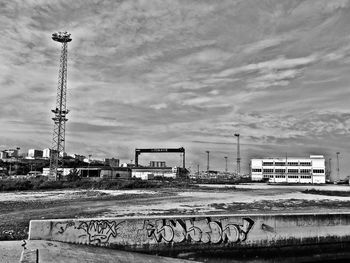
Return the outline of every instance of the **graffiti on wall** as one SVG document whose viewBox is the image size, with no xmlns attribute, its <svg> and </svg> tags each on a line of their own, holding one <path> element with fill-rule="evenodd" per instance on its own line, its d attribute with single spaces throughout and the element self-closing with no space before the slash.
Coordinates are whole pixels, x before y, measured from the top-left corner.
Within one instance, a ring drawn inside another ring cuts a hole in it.
<svg viewBox="0 0 350 263">
<path fill-rule="evenodd" d="M 74 237 L 82 242 L 86 242 L 90 244 L 99 245 L 118 244 L 119 242 L 122 244 L 136 242 L 142 242 L 151 244 L 164 243 L 177 243 L 186 242 L 193 243 L 197 242 L 202 243 L 222 244 L 243 242 L 247 239 L 248 235 L 254 224 L 253 220 L 247 217 L 240 219 L 243 221 L 239 222 L 234 218 L 215 218 L 208 217 L 204 218 L 166 219 L 151 219 L 129 220 L 119 221 L 121 220 L 84 220 L 63 222 L 59 222 L 54 225 L 55 231 L 53 231 L 57 240 Z"/>
<path fill-rule="evenodd" d="M 148 220 L 144 220 L 143 228 L 139 230 L 146 230 L 148 238 L 152 238 L 158 242 L 170 242 L 179 243 L 185 241 L 191 241 L 216 244 L 221 243 L 236 243 L 245 241 L 254 223 L 253 219 L 247 218 L 242 218 L 243 224 L 237 224 L 233 223 L 228 219 L 211 220 L 209 216 L 208 218 L 197 220 L 195 218 L 191 219 L 170 219 Z"/>
<path fill-rule="evenodd" d="M 85 221 L 81 222 L 77 229 L 81 229 L 85 231 L 88 236 L 89 240 L 89 243 L 100 244 L 108 243 L 111 237 L 117 237 L 119 228 L 125 221 L 118 222 L 114 221 L 102 220 L 90 220 L 92 221 L 85 222 Z"/>
</svg>

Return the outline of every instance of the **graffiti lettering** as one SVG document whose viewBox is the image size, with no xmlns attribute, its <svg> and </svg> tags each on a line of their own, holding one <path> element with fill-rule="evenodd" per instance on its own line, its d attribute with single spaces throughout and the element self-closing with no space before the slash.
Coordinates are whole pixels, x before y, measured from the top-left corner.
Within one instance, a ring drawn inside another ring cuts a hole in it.
<svg viewBox="0 0 350 263">
<path fill-rule="evenodd" d="M 156 219 L 155 224 L 150 223 L 147 219 L 144 223 L 144 227 L 145 227 L 147 231 L 148 237 L 153 237 L 158 241 L 156 242 L 160 242 L 163 240 L 166 242 L 170 242 L 173 240 L 174 236 L 174 232 L 172 228 L 172 227 L 165 225 L 165 220 L 157 220 Z"/>
<path fill-rule="evenodd" d="M 76 229 L 81 229 L 85 231 L 87 234 L 89 238 L 89 242 L 93 244 L 103 244 L 109 242 L 110 237 L 117 237 L 119 227 L 124 221 L 117 223 L 116 221 L 100 220 L 90 220 L 92 221 L 85 222 L 81 222 L 78 228 Z"/>
<path fill-rule="evenodd" d="M 152 220 L 145 220 L 141 230 L 146 230 L 148 238 L 153 238 L 156 242 L 179 243 L 185 241 L 192 241 L 197 242 L 218 244 L 219 243 L 235 243 L 242 242 L 246 240 L 249 232 L 254 225 L 254 221 L 249 218 L 243 218 L 243 225 L 232 223 L 230 219 L 221 219 L 218 221 L 213 221 L 209 218 L 199 220 L 194 219 L 174 219 L 166 220 L 168 219 Z"/>
<path fill-rule="evenodd" d="M 68 229 L 66 228 L 73 227 L 75 226 L 75 223 L 73 222 L 69 222 L 67 223 L 57 223 L 56 222 L 55 227 L 59 229 L 57 233 L 60 234 L 62 234 Z"/>
</svg>

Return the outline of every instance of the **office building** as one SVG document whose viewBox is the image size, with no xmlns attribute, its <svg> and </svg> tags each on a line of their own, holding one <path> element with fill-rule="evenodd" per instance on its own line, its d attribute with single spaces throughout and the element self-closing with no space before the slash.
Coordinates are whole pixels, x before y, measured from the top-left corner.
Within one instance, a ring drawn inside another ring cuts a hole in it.
<svg viewBox="0 0 350 263">
<path fill-rule="evenodd" d="M 323 155 L 311 155 L 309 158 L 297 157 L 263 158 L 265 159 L 251 159 L 251 177 L 252 181 L 266 181 L 272 183 L 303 183 L 320 184 L 324 184 L 326 180 L 325 171 L 325 159 Z"/>
</svg>

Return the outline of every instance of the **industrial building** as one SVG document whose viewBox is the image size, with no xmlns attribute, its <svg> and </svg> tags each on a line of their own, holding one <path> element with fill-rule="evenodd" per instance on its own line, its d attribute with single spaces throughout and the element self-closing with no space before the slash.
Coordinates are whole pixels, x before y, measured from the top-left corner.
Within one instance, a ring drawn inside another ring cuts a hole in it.
<svg viewBox="0 0 350 263">
<path fill-rule="evenodd" d="M 90 167 L 78 168 L 79 173 L 81 178 L 91 178 L 96 177 L 94 178 L 111 179 L 127 179 L 131 177 L 131 169 L 129 168 L 117 167 L 103 166 L 99 166 L 97 167 Z"/>
<path fill-rule="evenodd" d="M 176 178 L 177 172 L 177 168 L 167 167 L 134 167 L 136 168 L 132 168 L 132 172 L 131 176 L 135 178 L 139 178 L 143 180 L 148 180 L 156 178 L 154 177 L 171 178 Z"/>
<path fill-rule="evenodd" d="M 129 168 L 117 167 L 101 166 L 93 167 L 89 166 L 91 167 L 85 167 L 75 168 L 78 172 L 80 178 L 92 178 L 113 179 L 119 179 L 117 178 L 127 179 L 131 177 L 131 169 Z M 73 168 L 58 168 L 58 173 L 60 173 L 63 177 L 64 178 L 65 177 L 75 169 Z M 45 176 L 49 176 L 50 170 L 49 168 L 43 168 L 43 172 L 42 175 Z"/>
<path fill-rule="evenodd" d="M 310 158 L 288 157 L 273 158 L 255 159 L 251 159 L 251 177 L 252 181 L 267 181 L 271 183 L 299 183 L 322 184 L 326 183 L 325 166 L 325 159 L 323 155 L 310 155 Z"/>
</svg>

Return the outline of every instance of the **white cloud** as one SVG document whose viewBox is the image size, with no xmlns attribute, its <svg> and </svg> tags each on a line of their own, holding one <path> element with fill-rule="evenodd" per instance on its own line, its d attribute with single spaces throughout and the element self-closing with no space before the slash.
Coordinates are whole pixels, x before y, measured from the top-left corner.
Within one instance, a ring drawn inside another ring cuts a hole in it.
<svg viewBox="0 0 350 263">
<path fill-rule="evenodd" d="M 330 1 L 322 0 L 316 5 L 311 1 L 288 1 L 275 5 L 268 1 L 200 1 L 128 1 L 61 0 L 57 1 L 0 1 L 1 8 L 0 71 L 0 127 L 4 127 L 0 144 L 16 143 L 15 136 L 21 137 L 22 142 L 50 142 L 52 132 L 51 109 L 55 102 L 60 46 L 51 40 L 50 33 L 64 29 L 72 33 L 73 41 L 69 43 L 68 90 L 67 106 L 71 109 L 67 126 L 67 145 L 82 153 L 96 149 L 112 154 L 115 149 L 131 150 L 139 144 L 180 144 L 190 148 L 192 140 L 228 142 L 231 130 L 239 128 L 245 136 L 251 136 L 257 142 L 278 147 L 279 140 L 308 143 L 315 141 L 310 137 L 313 132 L 319 136 L 326 136 L 327 141 L 338 143 L 331 133 L 346 137 L 349 121 L 325 121 L 326 117 L 335 118 L 336 114 L 317 116 L 318 110 L 340 113 L 348 110 L 349 57 L 350 51 L 347 11 L 348 1 Z M 252 111 L 264 113 L 255 118 L 249 115 Z M 281 111 L 291 112 L 296 118 L 286 117 Z M 340 146 L 349 149 L 348 142 Z M 197 144 L 196 151 L 202 151 Z M 314 113 L 308 114 L 311 107 Z M 86 142 L 94 142 L 93 146 Z"/>
</svg>

